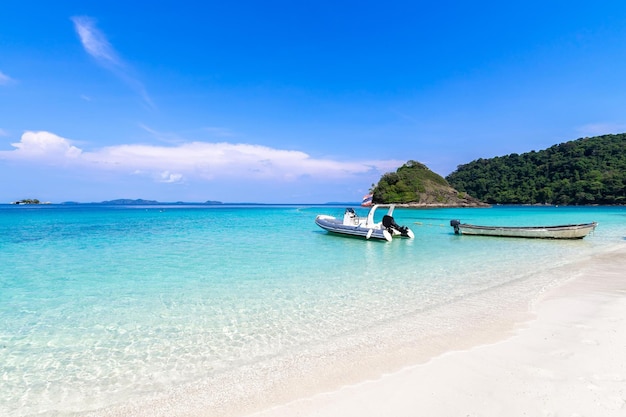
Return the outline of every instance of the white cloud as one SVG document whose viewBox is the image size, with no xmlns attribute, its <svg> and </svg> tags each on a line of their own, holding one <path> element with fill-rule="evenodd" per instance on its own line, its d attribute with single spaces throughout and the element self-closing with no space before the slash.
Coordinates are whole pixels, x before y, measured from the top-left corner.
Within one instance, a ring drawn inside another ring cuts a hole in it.
<svg viewBox="0 0 626 417">
<path fill-rule="evenodd" d="M 160 182 L 169 183 L 174 183 L 181 182 L 183 179 L 183 175 L 178 173 L 170 173 L 169 171 L 165 171 L 161 173 L 160 178 Z"/>
<path fill-rule="evenodd" d="M 78 158 L 82 152 L 80 149 L 72 145 L 68 140 L 48 132 L 34 132 L 28 131 L 23 134 L 20 142 L 11 144 L 18 150 L 13 151 L 19 159 L 46 160 L 51 162 L 68 160 Z M 4 154 L 9 154 L 6 152 L 0 152 L 0 157 Z"/>
<path fill-rule="evenodd" d="M 13 82 L 13 79 L 7 75 L 0 71 L 0 85 L 7 85 Z"/>
<path fill-rule="evenodd" d="M 130 74 L 130 68 L 126 64 L 119 56 L 113 47 L 108 41 L 104 33 L 97 28 L 95 22 L 92 18 L 85 16 L 78 16 L 70 18 L 74 22 L 75 29 L 86 52 L 94 58 L 99 64 L 108 69 L 130 86 L 135 92 L 139 94 L 150 107 L 155 107 L 142 83 Z"/>
<path fill-rule="evenodd" d="M 374 173 L 382 173 L 394 170 L 404 161 L 389 160 L 340 161 L 326 158 L 314 158 L 301 151 L 275 149 L 260 145 L 227 143 L 189 142 L 173 146 L 161 146 L 133 144 L 111 146 L 89 151 L 74 146 L 70 140 L 45 131 L 36 132 L 28 131 L 23 134 L 20 142 L 12 144 L 15 149 L 11 151 L 0 151 L 0 158 L 53 165 L 74 166 L 80 167 L 85 173 L 102 170 L 117 171 L 123 174 L 139 174 L 153 177 L 155 181 L 171 183 L 182 182 L 186 178 L 210 180 L 221 178 L 238 179 L 257 179 L 276 181 L 291 181 L 304 177 L 323 179 L 336 179 Z"/>
</svg>

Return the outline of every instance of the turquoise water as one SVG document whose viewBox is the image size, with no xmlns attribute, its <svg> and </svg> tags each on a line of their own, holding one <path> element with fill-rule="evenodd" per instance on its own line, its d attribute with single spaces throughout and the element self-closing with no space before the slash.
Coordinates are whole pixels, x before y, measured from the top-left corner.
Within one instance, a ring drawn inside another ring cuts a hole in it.
<svg viewBox="0 0 626 417">
<path fill-rule="evenodd" d="M 491 315 L 506 307 L 501 294 L 513 299 L 523 287 L 532 296 L 555 283 L 545 271 L 626 243 L 626 207 L 497 207 L 486 209 L 399 209 L 393 213 L 398 224 L 411 226 L 415 240 L 372 241 L 329 235 L 314 224 L 316 214 L 343 215 L 344 206 L 161 206 L 157 207 L 55 206 L 0 206 L 0 416 L 8 417 L 34 415 L 66 415 L 84 412 L 139 399 L 176 387 L 229 376 L 262 363 L 284 363 L 287 359 L 340 350 L 351 351 L 402 323 L 443 307 L 453 309 L 463 301 L 480 293 Z M 600 222 L 595 232 L 581 241 L 558 241 L 487 238 L 454 235 L 449 223 L 452 218 L 473 224 L 530 225 Z M 457 324 L 433 321 L 419 332 L 436 332 Z"/>
</svg>

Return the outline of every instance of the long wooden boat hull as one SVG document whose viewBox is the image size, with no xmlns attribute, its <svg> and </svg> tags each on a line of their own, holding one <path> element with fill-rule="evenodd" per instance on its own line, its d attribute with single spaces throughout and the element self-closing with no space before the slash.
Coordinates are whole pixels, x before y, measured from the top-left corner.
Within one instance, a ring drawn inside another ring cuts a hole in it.
<svg viewBox="0 0 626 417">
<path fill-rule="evenodd" d="M 484 226 L 465 224 L 454 220 L 449 223 L 454 229 L 456 234 L 501 237 L 531 238 L 550 239 L 582 239 L 594 230 L 597 226 L 597 222 L 588 223 L 551 226 L 514 227 L 494 226 Z"/>
</svg>

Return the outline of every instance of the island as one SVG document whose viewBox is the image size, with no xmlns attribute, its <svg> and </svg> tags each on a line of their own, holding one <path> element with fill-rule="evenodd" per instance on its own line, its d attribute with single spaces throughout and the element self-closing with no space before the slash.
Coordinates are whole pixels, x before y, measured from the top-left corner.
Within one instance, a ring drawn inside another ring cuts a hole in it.
<svg viewBox="0 0 626 417">
<path fill-rule="evenodd" d="M 49 202 L 41 202 L 40 200 L 36 199 L 23 199 L 18 201 L 12 202 L 9 204 L 22 205 L 31 205 L 48 204 L 52 204 Z"/>
<path fill-rule="evenodd" d="M 429 169 L 426 165 L 414 160 L 410 160 L 395 171 L 384 174 L 378 182 L 370 190 L 374 204 L 393 204 L 397 207 L 420 208 L 476 207 L 489 207 L 490 205 L 479 200 L 464 192 L 460 192 L 455 189 L 442 177 Z"/>
</svg>

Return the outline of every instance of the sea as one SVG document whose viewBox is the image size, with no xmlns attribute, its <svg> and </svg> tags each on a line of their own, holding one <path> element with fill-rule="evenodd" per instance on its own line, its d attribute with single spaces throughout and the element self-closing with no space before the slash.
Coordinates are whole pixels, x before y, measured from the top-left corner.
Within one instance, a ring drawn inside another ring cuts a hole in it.
<svg viewBox="0 0 626 417">
<path fill-rule="evenodd" d="M 512 309 L 526 311 L 539 296 L 573 276 L 550 272 L 626 245 L 626 207 L 497 206 L 485 208 L 394 209 L 395 222 L 412 228 L 415 239 L 396 238 L 391 242 L 331 235 L 314 224 L 316 214 L 342 216 L 347 205 L 178 205 L 116 206 L 79 204 L 75 205 L 0 205 L 0 415 L 6 417 L 87 415 L 134 404 L 143 404 L 190 395 L 203 407 L 223 407 L 230 402 L 250 401 L 289 386 L 294 396 L 334 378 L 356 373 L 365 364 L 372 378 L 383 367 L 377 359 L 394 356 L 394 366 L 401 366 L 403 359 L 440 353 L 457 336 L 457 345 L 484 326 L 494 325 Z M 449 223 L 453 219 L 480 225 L 545 225 L 599 222 L 595 231 L 582 240 L 567 241 L 500 238 L 455 235 Z M 356 206 L 357 213 L 366 215 L 367 209 Z M 379 207 L 379 218 L 387 211 Z"/>
</svg>

